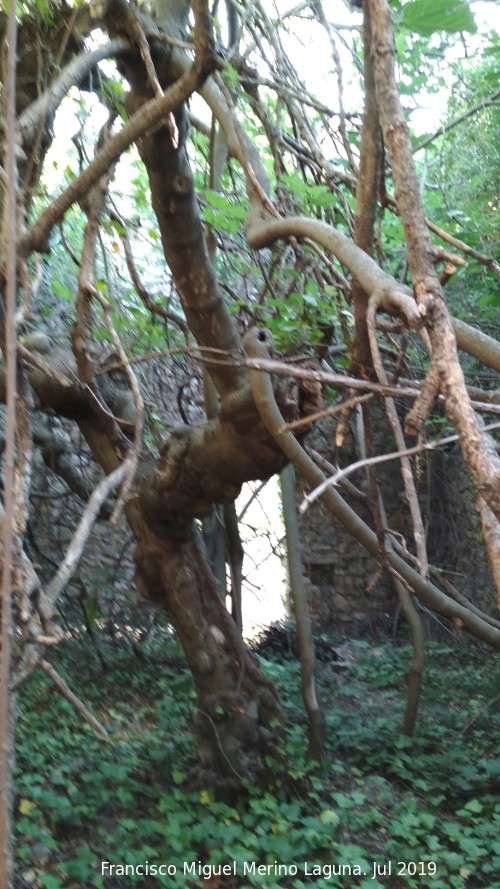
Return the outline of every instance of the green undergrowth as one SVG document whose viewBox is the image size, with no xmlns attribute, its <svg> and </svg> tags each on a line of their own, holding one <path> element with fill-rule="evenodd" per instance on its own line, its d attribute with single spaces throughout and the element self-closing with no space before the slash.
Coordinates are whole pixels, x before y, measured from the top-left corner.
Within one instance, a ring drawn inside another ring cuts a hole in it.
<svg viewBox="0 0 500 889">
<path fill-rule="evenodd" d="M 314 770 L 305 764 L 306 724 L 301 703 L 298 664 L 287 646 L 263 647 L 256 655 L 281 694 L 287 727 L 287 754 L 293 779 L 309 788 L 293 799 L 281 791 L 250 789 L 231 805 L 215 799 L 210 788 L 195 788 L 192 780 L 195 752 L 189 730 L 195 695 L 176 641 L 170 636 L 144 657 L 116 645 L 105 652 L 106 669 L 72 642 L 56 653 L 55 666 L 74 691 L 107 727 L 110 743 L 102 742 L 42 673 L 33 676 L 21 694 L 17 737 L 16 798 L 16 889 L 31 887 L 104 889 L 172 887 L 326 889 L 330 887 L 431 887 L 435 889 L 500 889 L 500 771 L 498 690 L 500 685 L 500 662 L 490 650 L 471 645 L 458 649 L 430 644 L 417 732 L 412 739 L 400 735 L 410 651 L 406 644 L 350 642 L 347 661 L 339 661 L 329 641 L 321 640 L 319 674 L 327 726 L 327 756 Z"/>
</svg>

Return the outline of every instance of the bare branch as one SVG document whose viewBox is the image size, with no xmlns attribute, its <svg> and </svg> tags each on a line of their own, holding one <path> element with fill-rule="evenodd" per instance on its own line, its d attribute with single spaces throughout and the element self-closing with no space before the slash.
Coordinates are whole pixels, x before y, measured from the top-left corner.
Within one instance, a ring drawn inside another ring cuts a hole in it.
<svg viewBox="0 0 500 889">
<path fill-rule="evenodd" d="M 350 464 L 346 467 L 337 470 L 316 489 L 305 495 L 299 509 L 301 513 L 305 512 L 312 503 L 316 501 L 327 488 L 339 484 L 352 473 L 368 466 L 379 464 L 392 460 L 399 459 L 404 456 L 412 456 L 425 451 L 430 451 L 458 441 L 458 436 L 455 434 L 428 442 L 423 442 L 418 445 L 398 451 L 361 459 Z M 492 431 L 500 428 L 500 423 L 494 423 L 485 427 L 485 431 Z"/>
<path fill-rule="evenodd" d="M 49 676 L 60 693 L 71 703 L 74 708 L 100 737 L 106 741 L 110 740 L 108 733 L 104 727 L 88 709 L 85 705 L 74 693 L 49 662 L 42 660 L 40 664 L 41 669 Z"/>
<path fill-rule="evenodd" d="M 357 277 L 367 294 L 377 294 L 379 305 L 384 307 L 388 312 L 401 313 L 410 328 L 416 330 L 421 326 L 423 319 L 408 288 L 395 282 L 393 278 L 382 271 L 376 262 L 344 235 L 322 221 L 308 217 L 294 216 L 281 219 L 272 219 L 261 214 L 259 219 L 250 214 L 246 224 L 246 234 L 249 244 L 255 249 L 260 249 L 280 238 L 291 236 L 310 238 L 335 255 L 339 261 Z"/>
<path fill-rule="evenodd" d="M 109 475 L 104 478 L 94 490 L 81 517 L 60 567 L 46 588 L 41 604 L 44 618 L 50 620 L 54 611 L 55 602 L 71 577 L 78 563 L 93 526 L 102 507 L 109 495 L 122 481 L 130 470 L 131 461 L 128 457 Z"/>
<path fill-rule="evenodd" d="M 416 153 L 431 143 L 440 136 L 443 135 L 478 112 L 496 103 L 496 101 L 500 96 L 500 88 L 499 88 L 472 106 L 466 111 L 447 123 L 442 125 L 434 134 L 428 136 L 422 140 L 413 148 L 413 152 Z"/>
<path fill-rule="evenodd" d="M 407 456 L 402 453 L 405 447 L 405 440 L 393 398 L 387 397 L 385 401 L 385 408 L 397 447 L 401 454 L 400 461 L 405 493 L 413 523 L 413 532 L 420 571 L 425 579 L 428 575 L 428 563 L 426 547 L 426 537 L 411 464 Z M 376 304 L 371 297 L 368 303 L 367 319 L 368 333 L 373 362 L 379 381 L 383 385 L 388 383 L 387 376 L 381 359 L 376 336 L 375 325 Z"/>
<path fill-rule="evenodd" d="M 109 215 L 119 223 L 123 231 L 120 231 L 120 238 L 123 245 L 126 263 L 132 283 L 138 295 L 146 309 L 150 312 L 152 316 L 158 315 L 166 320 L 173 322 L 183 332 L 187 345 L 188 341 L 189 330 L 184 320 L 173 312 L 156 303 L 154 299 L 142 282 L 135 264 L 129 237 L 126 230 L 126 222 L 115 212 Z"/>
<path fill-rule="evenodd" d="M 116 523 L 121 507 L 125 501 L 132 485 L 137 468 L 141 451 L 144 426 L 144 403 L 139 385 L 120 340 L 112 324 L 107 303 L 102 294 L 95 290 L 94 296 L 99 301 L 102 308 L 107 328 L 118 355 L 121 367 L 125 373 L 133 394 L 135 411 L 134 426 L 134 434 L 132 448 L 129 452 L 127 458 L 128 467 L 120 493 L 119 498 L 111 518 L 111 524 Z"/>
<path fill-rule="evenodd" d="M 500 460 L 483 436 L 480 425 L 471 405 L 458 357 L 454 330 L 442 294 L 441 286 L 434 268 L 431 245 L 412 154 L 408 130 L 400 100 L 395 74 L 395 53 L 390 12 L 387 0 L 366 0 L 372 27 L 372 49 L 378 108 L 384 134 L 384 141 L 390 156 L 396 201 L 405 232 L 409 264 L 412 276 L 414 296 L 420 313 L 424 316 L 431 346 L 431 360 L 433 367 L 433 377 L 438 383 L 448 418 L 457 431 L 464 459 L 474 479 L 478 492 L 486 501 L 496 516 L 500 520 Z"/>
</svg>

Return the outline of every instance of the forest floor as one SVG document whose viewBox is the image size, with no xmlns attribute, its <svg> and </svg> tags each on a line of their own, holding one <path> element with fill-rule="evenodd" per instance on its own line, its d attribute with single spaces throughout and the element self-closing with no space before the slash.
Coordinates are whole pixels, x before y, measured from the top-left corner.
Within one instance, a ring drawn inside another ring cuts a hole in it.
<svg viewBox="0 0 500 889">
<path fill-rule="evenodd" d="M 16 889 L 153 889 L 167 887 L 222 889 L 328 889 L 332 887 L 371 889 L 500 889 L 500 695 L 500 655 L 468 638 L 450 640 L 449 644 L 429 642 L 417 728 L 412 739 L 401 734 L 411 647 L 403 640 L 349 641 L 321 636 L 318 640 L 318 670 L 327 731 L 325 762 L 312 766 L 306 762 L 307 726 L 300 695 L 300 673 L 292 630 L 275 626 L 256 644 L 256 656 L 280 692 L 287 729 L 287 754 L 292 776 L 306 791 L 292 799 L 282 791 L 251 788 L 231 805 L 216 799 L 209 788 L 196 788 L 192 780 L 195 753 L 189 725 L 195 701 L 191 681 L 176 639 L 164 625 L 143 637 L 130 626 L 95 627 L 92 637 L 82 632 L 52 653 L 55 668 L 109 732 L 109 743 L 99 738 L 43 673 L 34 675 L 21 693 L 17 740 L 16 797 Z"/>
</svg>

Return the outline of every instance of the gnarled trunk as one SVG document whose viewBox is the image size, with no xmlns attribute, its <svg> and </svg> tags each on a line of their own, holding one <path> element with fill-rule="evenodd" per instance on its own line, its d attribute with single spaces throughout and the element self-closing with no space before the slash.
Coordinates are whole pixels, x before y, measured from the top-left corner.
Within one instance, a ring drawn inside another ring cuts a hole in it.
<svg viewBox="0 0 500 889">
<path fill-rule="evenodd" d="M 176 630 L 191 671 L 197 694 L 198 704 L 193 720 L 200 753 L 200 781 L 211 786 L 223 785 L 225 789 L 241 786 L 243 782 L 261 783 L 268 778 L 267 758 L 275 753 L 281 718 L 280 706 L 272 684 L 265 678 L 242 640 L 237 627 L 225 606 L 216 581 L 208 565 L 200 534 L 194 523 L 188 524 L 181 538 L 168 533 L 164 535 L 152 530 L 138 515 L 136 533 L 139 540 L 135 555 L 137 587 L 144 596 L 151 597 L 163 607 Z M 131 516 L 132 528 L 137 523 Z"/>
</svg>

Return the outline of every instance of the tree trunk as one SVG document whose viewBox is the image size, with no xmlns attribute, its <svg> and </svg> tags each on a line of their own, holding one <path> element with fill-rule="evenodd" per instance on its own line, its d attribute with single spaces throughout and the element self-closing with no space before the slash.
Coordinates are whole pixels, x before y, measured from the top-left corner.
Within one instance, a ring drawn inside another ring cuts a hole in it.
<svg viewBox="0 0 500 889">
<path fill-rule="evenodd" d="M 354 242 L 366 252 L 369 256 L 373 256 L 374 236 L 378 191 L 380 184 L 383 156 L 381 133 L 375 94 L 375 89 L 371 57 L 371 41 L 369 12 L 366 8 L 363 25 L 364 69 L 365 102 L 360 149 L 360 164 L 356 190 L 356 201 L 354 217 Z M 350 368 L 350 372 L 363 378 L 369 378 L 373 371 L 373 364 L 367 324 L 368 295 L 356 277 L 353 277 L 351 288 L 355 323 Z"/>
<path fill-rule="evenodd" d="M 226 608 L 202 547 L 201 536 L 193 522 L 188 525 L 181 539 L 151 530 L 141 517 L 132 515 L 131 522 L 139 542 L 135 554 L 137 587 L 142 594 L 162 605 L 176 630 L 190 668 L 197 694 L 198 704 L 194 719 L 195 734 L 199 743 L 201 768 L 199 776 L 200 783 L 237 789 L 244 783 L 261 784 L 269 778 L 267 757 L 274 756 L 280 733 L 281 714 L 279 702 L 273 687 L 260 671 L 253 656 L 246 648 L 237 627 Z"/>
<path fill-rule="evenodd" d="M 205 447 L 199 451 L 200 462 L 190 464 L 189 455 L 199 442 L 199 430 L 191 428 L 170 438 L 142 496 L 127 512 L 136 540 L 136 583 L 141 593 L 163 605 L 177 633 L 192 673 L 199 703 L 194 722 L 200 748 L 201 780 L 211 785 L 240 786 L 243 782 L 258 783 L 269 780 L 268 758 L 276 753 L 281 709 L 275 692 L 247 651 L 236 626 L 226 608 L 204 552 L 200 535 L 191 517 L 206 517 L 213 503 L 233 501 L 243 480 L 271 475 L 282 467 L 284 458 L 264 430 L 264 442 L 255 434 L 256 416 L 244 367 L 206 363 L 221 402 L 219 417 L 204 429 Z M 182 106 L 175 111 L 175 127 L 165 125 L 142 137 L 137 145 L 148 174 L 152 201 L 161 235 L 164 254 L 191 331 L 200 347 L 236 353 L 242 349 L 239 336 L 221 293 L 206 244 L 185 143 L 187 129 L 186 112 Z M 120 66 L 132 89 L 125 103 L 130 115 L 152 96 L 152 85 L 140 53 L 131 53 Z M 153 60 L 162 89 L 175 79 L 168 51 L 154 47 Z M 111 36 L 127 20 L 127 8 L 118 0 L 112 0 L 105 19 Z M 223 465 L 215 476 L 210 469 L 210 453 Z"/>
</svg>

